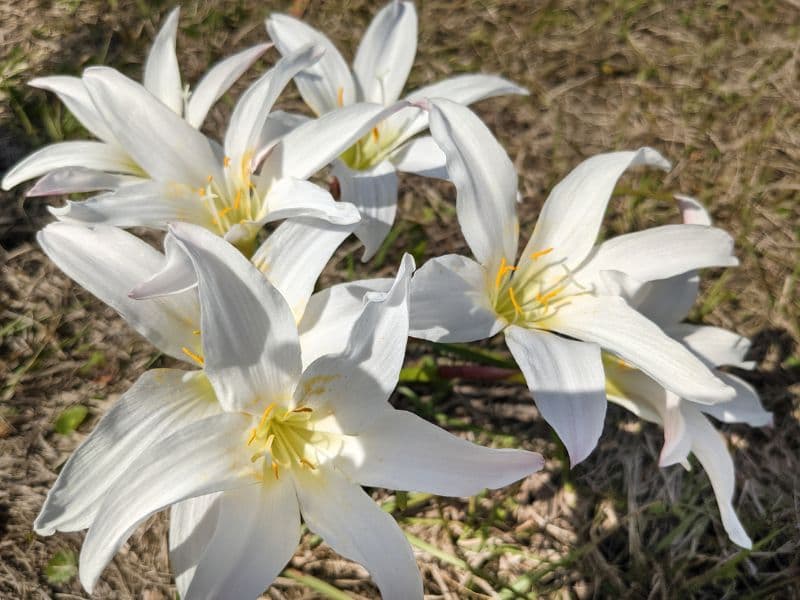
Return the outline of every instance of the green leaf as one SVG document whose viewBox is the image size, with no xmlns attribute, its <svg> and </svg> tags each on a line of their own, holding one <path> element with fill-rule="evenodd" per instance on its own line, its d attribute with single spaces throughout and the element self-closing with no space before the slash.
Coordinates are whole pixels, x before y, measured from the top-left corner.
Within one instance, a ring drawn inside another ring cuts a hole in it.
<svg viewBox="0 0 800 600">
<path fill-rule="evenodd" d="M 63 550 L 56 553 L 50 561 L 45 569 L 45 574 L 47 581 L 51 584 L 59 584 L 68 582 L 77 575 L 78 571 L 76 556 L 72 550 Z"/>
<path fill-rule="evenodd" d="M 76 430 L 85 419 L 88 413 L 88 409 L 82 405 L 74 405 L 64 410 L 57 418 L 54 425 L 54 429 L 58 434 L 66 435 Z"/>
</svg>

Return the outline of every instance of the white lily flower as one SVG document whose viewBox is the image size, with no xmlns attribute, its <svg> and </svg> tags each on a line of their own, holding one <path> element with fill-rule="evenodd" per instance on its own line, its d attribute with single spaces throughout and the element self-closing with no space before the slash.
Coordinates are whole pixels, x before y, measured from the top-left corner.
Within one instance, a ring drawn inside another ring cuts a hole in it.
<svg viewBox="0 0 800 600">
<path fill-rule="evenodd" d="M 417 15 L 413 2 L 393 0 L 378 12 L 366 31 L 357 51 L 352 71 L 334 45 L 325 35 L 302 22 L 287 15 L 272 14 L 267 22 L 268 33 L 280 52 L 286 55 L 311 42 L 326 48 L 325 56 L 312 67 L 304 70 L 294 78 L 304 101 L 318 116 L 362 100 L 390 106 L 400 97 L 416 54 L 417 38 Z M 428 127 L 428 117 L 425 111 L 409 107 L 379 123 L 335 161 L 333 171 L 340 183 L 342 198 L 356 205 L 362 214 L 362 222 L 355 232 L 365 245 L 363 261 L 372 257 L 390 230 L 395 218 L 398 186 L 396 170 L 447 179 L 444 155 L 430 136 L 413 138 Z M 405 100 L 412 102 L 428 97 L 441 97 L 468 104 L 490 97 L 507 94 L 528 94 L 525 89 L 498 76 L 481 74 L 470 74 L 453 77 L 410 93 Z"/>
<path fill-rule="evenodd" d="M 50 145 L 25 158 L 5 175 L 2 185 L 4 191 L 30 179 L 46 174 L 27 192 L 27 196 L 42 196 L 115 189 L 127 183 L 135 182 L 146 174 L 122 146 L 97 110 L 81 78 L 61 75 L 37 78 L 30 82 L 30 86 L 54 92 L 81 124 L 100 141 L 64 142 Z M 144 88 L 194 128 L 200 128 L 211 107 L 272 44 L 260 44 L 238 53 L 214 65 L 192 91 L 182 85 L 175 49 L 180 8 L 175 8 L 168 16 L 157 35 L 146 60 L 144 72 Z"/>
<path fill-rule="evenodd" d="M 218 237 L 190 224 L 173 225 L 176 242 L 190 257 L 198 275 L 204 371 L 209 386 L 199 389 L 197 375 L 165 376 L 159 370 L 137 384 L 135 419 L 129 420 L 125 408 L 111 412 L 81 448 L 92 447 L 94 452 L 84 452 L 84 464 L 124 465 L 112 488 L 100 485 L 101 505 L 94 517 L 81 554 L 80 577 L 90 593 L 106 564 L 139 523 L 155 512 L 176 503 L 183 507 L 175 524 L 183 542 L 174 552 L 189 573 L 183 597 L 255 597 L 266 588 L 289 560 L 300 537 L 300 518 L 339 553 L 365 565 L 385 598 L 422 598 L 421 581 L 410 546 L 393 520 L 370 500 L 360 485 L 420 490 L 449 495 L 471 495 L 486 487 L 501 487 L 541 468 L 542 457 L 532 452 L 487 449 L 461 440 L 407 412 L 394 410 L 386 401 L 395 387 L 404 356 L 408 322 L 407 296 L 413 261 L 407 256 L 389 292 L 368 297 L 341 354 L 321 357 L 303 369 L 300 343 L 292 313 L 280 293 L 245 258 Z M 149 436 L 153 427 L 157 441 L 131 449 L 131 434 Z M 194 411 L 185 416 L 187 404 L 198 405 L 203 397 L 210 416 L 198 419 Z M 88 468 L 83 471 L 85 496 L 97 497 Z M 50 531 L 37 520 L 37 530 Z M 187 507 L 186 500 L 202 498 Z"/>
<path fill-rule="evenodd" d="M 690 452 L 696 456 L 711 481 L 725 529 L 733 543 L 749 549 L 752 543 L 737 516 L 732 504 L 735 482 L 734 464 L 723 437 L 717 432 L 706 415 L 727 423 L 744 423 L 756 427 L 772 425 L 772 414 L 764 409 L 756 391 L 741 378 L 715 369 L 715 374 L 735 390 L 737 394 L 732 400 L 709 406 L 681 398 L 642 373 L 608 356 L 604 358 L 608 398 L 647 420 L 663 426 L 665 439 L 659 463 L 661 467 L 679 463 L 689 469 L 688 456 Z M 663 328 L 666 333 L 687 346 L 711 367 L 727 365 L 752 370 L 754 363 L 745 359 L 751 343 L 746 338 L 720 328 L 682 323 L 698 295 L 698 275 L 690 272 L 667 279 L 646 283 L 627 281 L 628 299 L 632 306 Z M 678 197 L 684 217 L 684 222 L 710 226 L 711 221 L 703 207 L 692 198 Z"/>
<path fill-rule="evenodd" d="M 551 191 L 527 246 L 517 261 L 517 176 L 507 155 L 482 122 L 467 107 L 445 100 L 430 101 L 431 133 L 447 155 L 447 168 L 457 189 L 457 213 L 464 236 L 477 261 L 453 254 L 429 260 L 415 275 L 412 290 L 411 335 L 434 341 L 465 342 L 488 338 L 503 330 L 509 348 L 520 367 L 542 415 L 557 432 L 568 450 L 573 466 L 585 458 L 595 446 L 601 432 L 606 408 L 605 382 L 601 358 L 601 348 L 640 369 L 668 389 L 700 403 L 710 404 L 731 398 L 735 391 L 712 374 L 700 360 L 618 296 L 610 276 L 619 271 L 643 281 L 661 279 L 702 267 L 735 265 L 731 238 L 723 230 L 699 225 L 669 225 L 618 237 L 595 246 L 605 208 L 618 178 L 628 167 L 643 164 L 668 169 L 670 164 L 653 149 L 597 155 L 583 162 Z"/>
</svg>

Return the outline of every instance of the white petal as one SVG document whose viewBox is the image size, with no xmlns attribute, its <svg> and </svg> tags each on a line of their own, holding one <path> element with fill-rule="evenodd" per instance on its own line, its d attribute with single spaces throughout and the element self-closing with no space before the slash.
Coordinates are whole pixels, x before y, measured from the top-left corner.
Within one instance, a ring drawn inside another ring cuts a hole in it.
<svg viewBox="0 0 800 600">
<path fill-rule="evenodd" d="M 319 116 L 339 107 L 349 105 L 357 101 L 356 88 L 348 65 L 331 41 L 321 33 L 304 23 L 287 15 L 272 14 L 266 24 L 269 35 L 282 55 L 287 55 L 310 43 L 323 47 L 325 51 L 323 57 L 315 64 L 307 68 L 295 77 L 295 82 L 305 102 Z"/>
<path fill-rule="evenodd" d="M 392 1 L 379 11 L 371 22 L 360 43 L 353 65 L 353 70 L 363 98 L 368 101 L 387 105 L 399 98 L 413 63 L 417 45 L 417 14 L 412 2 Z"/>
<path fill-rule="evenodd" d="M 146 89 L 178 115 L 182 117 L 184 105 L 182 83 L 176 53 L 176 39 L 180 10 L 177 6 L 170 13 L 160 29 L 154 41 L 145 64 L 143 83 Z"/>
<path fill-rule="evenodd" d="M 431 134 L 447 157 L 447 171 L 457 190 L 456 208 L 460 227 L 465 238 L 477 261 L 489 269 L 497 269 L 503 257 L 512 266 L 516 261 L 519 227 L 516 212 L 517 188 L 517 174 L 508 156 L 489 130 L 472 111 L 461 105 L 447 100 L 433 100 L 431 104 L 430 126 Z"/>
<path fill-rule="evenodd" d="M 529 95 L 527 90 L 499 76 L 483 74 L 466 74 L 453 77 L 418 89 L 412 92 L 405 99 L 409 101 L 416 102 L 431 98 L 442 98 L 464 105 L 468 105 L 483 99 L 508 94 Z M 428 111 L 419 111 L 413 112 L 409 110 L 403 114 L 399 114 L 395 120 L 399 123 L 405 118 L 402 138 L 407 139 L 428 127 Z"/>
<path fill-rule="evenodd" d="M 333 175 L 337 177 L 341 191 L 341 199 L 356 206 L 361 216 L 361 220 L 355 232 L 357 236 L 364 244 L 364 252 L 361 260 L 366 262 L 377 252 L 390 230 L 394 222 L 397 206 L 398 182 L 394 167 L 388 160 L 380 163 L 369 170 L 361 171 L 352 170 L 339 161 L 334 164 Z"/>
<path fill-rule="evenodd" d="M 132 288 L 128 294 L 132 299 L 140 300 L 183 293 L 197 286 L 197 277 L 191 260 L 178 244 L 172 234 L 168 233 L 164 238 L 165 260 L 161 269 L 148 279 Z"/>
<path fill-rule="evenodd" d="M 408 172 L 427 177 L 449 180 L 446 164 L 446 156 L 439 146 L 431 136 L 425 136 L 416 138 L 401 146 L 390 158 L 396 169 L 403 172 Z"/>
<path fill-rule="evenodd" d="M 545 462 L 540 454 L 519 450 L 486 448 L 459 438 L 409 412 L 389 409 L 385 414 L 345 445 L 343 457 L 337 464 L 352 479 L 364 486 L 419 491 L 448 496 L 472 496 L 486 488 L 495 489 L 506 486 L 542 468 Z"/>
<path fill-rule="evenodd" d="M 97 108 L 121 145 L 144 171 L 154 179 L 166 182 L 179 182 L 195 187 L 204 186 L 209 175 L 222 182 L 221 164 L 213 142 L 197 131 L 140 85 L 113 69 L 105 67 L 90 67 L 84 72 L 83 80 Z"/>
<path fill-rule="evenodd" d="M 289 177 L 285 177 L 275 182 L 271 187 L 265 199 L 267 211 L 265 220 L 269 222 L 294 217 L 306 217 L 326 221 L 335 225 L 352 225 L 359 222 L 360 218 L 358 210 L 348 202 L 336 202 L 330 193 L 314 183 Z"/>
<path fill-rule="evenodd" d="M 207 495 L 191 498 L 173 505 L 170 510 L 169 543 L 170 566 L 175 578 L 175 583 L 179 597 L 185 599 L 190 584 L 204 551 L 216 528 L 219 514 L 219 499 L 222 493 L 213 493 Z"/>
<path fill-rule="evenodd" d="M 35 531 L 41 535 L 50 535 L 57 531 L 78 531 L 91 525 L 107 492 L 145 450 L 177 429 L 218 412 L 213 392 L 207 380 L 198 372 L 189 372 L 172 369 L 155 369 L 145 372 L 100 421 L 89 436 L 70 457 L 60 472 L 34 524 Z"/>
<path fill-rule="evenodd" d="M 659 384 L 639 370 L 608 354 L 604 354 L 602 358 L 606 379 L 606 387 L 608 399 L 643 419 L 663 426 L 662 407 L 666 405 L 665 396 L 668 392 Z"/>
<path fill-rule="evenodd" d="M 213 104 L 237 81 L 263 53 L 270 48 L 272 44 L 264 43 L 242 51 L 214 65 L 195 87 L 186 105 L 185 120 L 196 129 L 201 126 Z"/>
<path fill-rule="evenodd" d="M 98 112 L 82 81 L 79 77 L 67 76 L 49 76 L 33 79 L 27 85 L 55 93 L 58 97 L 81 124 L 89 131 L 102 141 L 113 144 L 116 140 L 105 122 Z"/>
<path fill-rule="evenodd" d="M 746 423 L 752 427 L 773 426 L 773 414 L 764 409 L 757 392 L 751 385 L 736 376 L 721 372 L 717 372 L 718 376 L 726 383 L 736 390 L 736 397 L 729 401 L 709 406 L 705 405 L 696 407 L 701 411 L 725 423 Z"/>
<path fill-rule="evenodd" d="M 184 185 L 167 184 L 157 181 L 145 180 L 141 182 L 123 186 L 111 192 L 101 194 L 82 201 L 67 201 L 63 207 L 49 207 L 50 212 L 61 220 L 89 224 L 100 224 L 127 227 L 142 226 L 163 229 L 172 221 L 185 221 L 215 229 L 210 212 L 192 189 Z"/>
<path fill-rule="evenodd" d="M 380 590 L 383 600 L 403 600 L 422 599 L 423 593 L 421 577 L 411 548 L 400 528 L 391 516 L 379 508 L 361 488 L 348 481 L 334 471 L 319 469 L 313 472 L 299 471 L 296 476 L 298 481 L 297 491 L 303 518 L 310 530 L 317 534 L 338 553 L 346 558 L 359 562 L 366 568 Z"/>
<path fill-rule="evenodd" d="M 332 413 L 342 430 L 347 433 L 359 431 L 386 409 L 389 396 L 397 384 L 404 358 L 408 332 L 408 288 L 414 268 L 413 258 L 405 253 L 392 288 L 385 294 L 370 294 L 348 336 L 347 346 L 341 354 L 321 356 L 305 370 L 295 393 L 295 405 L 311 407 L 325 414 Z"/>
<path fill-rule="evenodd" d="M 736 266 L 738 261 L 733 253 L 733 240 L 728 233 L 718 228 L 696 225 L 665 225 L 615 237 L 595 247 L 586 262 L 576 274 L 577 279 L 596 278 L 598 273 L 604 270 L 619 271 L 641 282 L 665 279 L 702 268 L 718 266 Z"/>
<path fill-rule="evenodd" d="M 729 365 L 750 370 L 755 364 L 751 361 L 746 361 L 745 358 L 751 347 L 751 343 L 749 339 L 734 332 L 719 327 L 694 325 L 686 323 L 674 324 L 666 329 L 669 334 L 682 342 L 703 359 L 713 366 Z"/>
<path fill-rule="evenodd" d="M 300 348 L 294 319 L 283 297 L 241 253 L 222 239 L 200 228 L 183 223 L 177 223 L 170 227 L 173 234 L 192 260 L 197 274 L 201 311 L 204 369 L 215 388 L 220 404 L 227 410 L 251 409 L 266 399 L 273 401 L 287 400 L 300 374 Z"/>
<path fill-rule="evenodd" d="M 266 73 L 248 88 L 238 101 L 229 122 L 225 137 L 225 153 L 236 165 L 250 153 L 254 153 L 261 149 L 256 147 L 269 114 L 275 101 L 286 86 L 297 73 L 315 63 L 325 51 L 319 46 L 306 46 L 294 52 L 284 56 Z"/>
<path fill-rule="evenodd" d="M 156 444 L 152 445 L 133 462 L 127 472 L 108 492 L 95 520 L 86 537 L 81 551 L 79 569 L 81 583 L 90 595 L 102 571 L 113 556 L 138 525 L 155 512 L 188 498 L 257 484 L 258 480 L 243 448 L 246 443 L 246 430 L 251 418 L 238 414 L 221 414 L 191 423 Z"/>
<path fill-rule="evenodd" d="M 605 381 L 599 348 L 596 344 L 566 339 L 550 333 L 510 326 L 505 331 L 506 342 L 525 378 L 526 382 L 543 417 L 553 428 L 566 447 L 573 467 L 585 459 L 595 447 L 603 429 L 607 403 L 605 389 Z"/>
<path fill-rule="evenodd" d="M 288 176 L 300 179 L 306 179 L 327 165 L 367 133 L 378 123 L 397 111 L 399 105 L 387 108 L 377 104 L 359 103 L 331 112 L 313 120 L 309 120 L 287 133 L 270 153 L 263 165 L 262 172 L 275 177 Z"/>
<path fill-rule="evenodd" d="M 738 545 L 748 549 L 752 547 L 752 543 L 737 516 L 732 503 L 735 487 L 735 477 L 733 461 L 727 449 L 724 438 L 719 434 L 702 414 L 691 406 L 684 407 L 686 421 L 692 440 L 692 450 L 708 475 L 718 503 L 723 525 L 731 540 Z"/>
<path fill-rule="evenodd" d="M 699 276 L 695 273 L 685 273 L 671 278 L 649 282 L 643 285 L 630 297 L 625 297 L 626 301 L 639 312 L 662 328 L 666 328 L 679 322 L 685 318 L 697 299 L 699 288 Z"/>
<path fill-rule="evenodd" d="M 213 598 L 233 598 L 250 599 L 258 597 L 273 581 L 291 558 L 299 542 L 301 532 L 299 507 L 293 483 L 287 478 L 223 493 L 220 500 L 218 526 L 204 553 L 185 596 L 186 600 Z"/>
<path fill-rule="evenodd" d="M 661 401 L 657 407 L 660 411 L 664 432 L 664 443 L 659 459 L 659 466 L 664 467 L 674 464 L 686 462 L 691 448 L 692 439 L 687 428 L 682 408 L 683 401 L 673 393 L 665 390 L 660 396 Z"/>
<path fill-rule="evenodd" d="M 138 167 L 125 152 L 118 148 L 102 142 L 82 141 L 71 141 L 49 145 L 31 154 L 15 165 L 4 177 L 2 183 L 2 190 L 8 190 L 25 181 L 42 175 L 48 172 L 67 167 L 82 167 L 91 170 L 133 174 L 139 173 Z"/>
<path fill-rule="evenodd" d="M 471 259 L 462 256 L 451 254 L 429 260 L 413 277 L 411 291 L 411 336 L 438 342 L 469 342 L 492 337 L 505 326 L 505 322 L 500 319 L 492 308 L 488 290 L 487 273 L 483 267 Z"/>
<path fill-rule="evenodd" d="M 640 165 L 651 165 L 668 171 L 671 165 L 657 152 L 650 148 L 642 148 L 636 151 L 616 152 L 596 155 L 582 162 L 553 188 L 541 211 L 533 233 L 523 253 L 529 255 L 537 251 L 554 248 L 549 257 L 553 262 L 563 258 L 565 266 L 573 269 L 580 265 L 594 246 L 609 199 L 618 179 L 628 168 Z"/>
<path fill-rule="evenodd" d="M 137 301 L 128 297 L 128 291 L 137 283 L 144 280 L 159 269 L 164 259 L 163 255 L 145 242 L 126 232 L 115 228 L 98 226 L 92 228 L 62 223 L 52 223 L 38 233 L 37 239 L 42 248 L 55 264 L 79 284 L 121 314 L 128 323 L 162 352 L 183 360 L 188 360 L 183 347 L 197 353 L 200 348 L 200 338 L 192 333 L 199 328 L 200 311 L 197 298 L 192 293 L 145 301 Z"/>
<path fill-rule="evenodd" d="M 611 297 L 574 296 L 571 304 L 563 306 L 544 326 L 574 338 L 595 343 L 643 371 L 663 386 L 683 398 L 706 404 L 711 404 L 733 398 L 733 390 L 718 379 L 703 363 L 681 344 L 667 336 L 661 329 L 631 308 L 622 299 Z"/>
<path fill-rule="evenodd" d="M 31 197 L 100 191 L 113 190 L 130 183 L 142 183 L 142 179 L 135 177 L 115 174 L 79 167 L 65 167 L 48 173 L 38 180 L 34 186 L 26 192 L 26 197 Z"/>
<path fill-rule="evenodd" d="M 361 313 L 367 292 L 385 293 L 391 288 L 393 280 L 389 278 L 356 281 L 337 285 L 325 289 L 311 296 L 299 325 L 300 339 L 304 369 L 322 355 L 342 353 L 346 347 L 349 334 L 355 322 Z"/>
<path fill-rule="evenodd" d="M 302 317 L 319 275 L 327 264 L 333 254 L 348 235 L 352 234 L 353 225 L 339 226 L 314 220 L 298 219 L 283 222 L 274 231 L 254 254 L 251 261 L 284 296 L 298 322 Z"/>
<path fill-rule="evenodd" d="M 712 222 L 710 215 L 702 204 L 694 198 L 683 195 L 676 195 L 675 198 L 678 203 L 683 222 L 689 224 L 710 226 Z"/>
</svg>

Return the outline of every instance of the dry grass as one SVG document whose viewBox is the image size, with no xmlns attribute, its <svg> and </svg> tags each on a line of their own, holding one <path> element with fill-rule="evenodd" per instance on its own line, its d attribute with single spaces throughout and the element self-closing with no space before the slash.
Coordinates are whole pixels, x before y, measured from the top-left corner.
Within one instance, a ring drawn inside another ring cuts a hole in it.
<svg viewBox="0 0 800 600">
<path fill-rule="evenodd" d="M 738 552 L 723 533 L 709 484 L 701 470 L 657 469 L 661 432 L 612 407 L 599 449 L 581 466 L 568 472 L 560 449 L 521 386 L 407 386 L 395 401 L 480 442 L 538 449 L 550 458 L 545 471 L 505 490 L 466 500 L 411 496 L 402 511 L 393 493 L 375 491 L 417 541 L 427 594 L 441 598 L 514 597 L 800 597 L 800 425 L 800 202 L 800 88 L 798 7 L 789 1 L 702 4 L 690 2 L 465 2 L 421 1 L 419 52 L 409 89 L 454 73 L 478 70 L 500 73 L 529 87 L 530 98 L 500 98 L 477 107 L 508 149 L 521 173 L 523 231 L 529 230 L 548 191 L 573 165 L 592 153 L 647 144 L 664 152 L 676 165 L 668 177 L 640 172 L 623 179 L 607 219 L 609 234 L 676 220 L 671 194 L 692 193 L 709 206 L 718 224 L 735 234 L 742 264 L 739 269 L 710 273 L 693 317 L 753 336 L 757 371 L 743 375 L 758 387 L 777 424 L 773 431 L 726 426 L 738 473 L 737 510 L 756 544 L 752 553 Z M 59 549 L 80 550 L 81 534 L 36 537 L 30 526 L 59 467 L 108 406 L 146 367 L 163 361 L 116 316 L 61 275 L 36 248 L 32 234 L 48 220 L 41 200 L 22 201 L 24 188 L 2 196 L 0 234 L 3 256 L 0 298 L 0 598 L 84 597 L 76 580 L 51 586 L 43 571 Z M 37 75 L 77 72 L 100 61 L 139 77 L 143 53 L 168 6 L 126 1 L 30 0 L 0 6 L 0 173 L 36 146 L 84 134 L 53 98 L 25 88 L 24 82 Z M 181 20 L 180 55 L 188 81 L 194 81 L 211 59 L 264 38 L 262 18 L 289 5 L 244 1 L 187 2 Z M 452 188 L 404 178 L 397 237 L 381 258 L 378 273 L 392 272 L 402 248 L 413 248 L 419 259 L 465 248 L 452 212 Z M 97 597 L 171 597 L 163 515 L 137 532 L 105 573 Z M 359 598 L 377 595 L 361 567 L 340 559 L 308 534 L 287 572 L 267 594 L 273 598 L 319 597 L 299 576 L 311 575 Z M 350 56 L 375 7 L 361 0 L 294 2 Z M 350 277 L 376 274 L 376 265 L 363 266 L 345 257 L 350 243 L 324 274 L 324 285 Z M 89 407 L 90 419 L 67 437 L 52 431 L 56 415 L 74 403 Z M 206 129 L 220 133 L 232 100 L 216 108 Z M 432 354 L 431 346 L 412 343 L 413 360 Z M 283 103 L 292 109 L 301 106 L 292 91 Z"/>
</svg>

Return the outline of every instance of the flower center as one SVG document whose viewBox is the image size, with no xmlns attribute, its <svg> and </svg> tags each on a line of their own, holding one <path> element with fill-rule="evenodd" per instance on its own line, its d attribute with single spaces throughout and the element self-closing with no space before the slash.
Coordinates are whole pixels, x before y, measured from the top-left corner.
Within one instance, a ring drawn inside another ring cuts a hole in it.
<svg viewBox="0 0 800 600">
<path fill-rule="evenodd" d="M 389 127 L 388 122 L 382 121 L 341 155 L 340 159 L 350 168 L 356 170 L 368 170 L 383 161 L 393 151 L 400 133 Z"/>
<path fill-rule="evenodd" d="M 257 424 L 250 432 L 247 443 L 248 448 L 255 451 L 250 458 L 253 463 L 263 459 L 269 464 L 275 479 L 279 478 L 281 469 L 301 468 L 316 469 L 320 460 L 320 451 L 330 447 L 332 433 L 316 430 L 315 421 L 312 417 L 313 410 L 309 407 L 301 406 L 290 410 L 277 406 L 274 402 L 266 407 Z"/>
<path fill-rule="evenodd" d="M 510 266 L 503 257 L 494 282 L 494 305 L 496 313 L 511 324 L 531 327 L 555 315 L 560 308 L 568 304 L 573 296 L 591 292 L 573 279 L 571 270 L 561 260 L 548 262 L 547 257 L 554 248 L 546 248 L 521 259 L 519 266 Z"/>
</svg>

